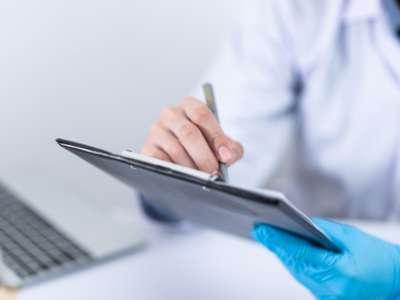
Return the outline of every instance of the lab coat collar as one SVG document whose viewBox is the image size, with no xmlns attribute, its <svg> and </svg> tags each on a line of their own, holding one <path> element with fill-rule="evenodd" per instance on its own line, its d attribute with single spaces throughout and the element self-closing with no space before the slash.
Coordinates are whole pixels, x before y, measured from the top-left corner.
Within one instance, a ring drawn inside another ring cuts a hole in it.
<svg viewBox="0 0 400 300">
<path fill-rule="evenodd" d="M 343 16 L 345 21 L 351 22 L 356 21 L 361 21 L 369 19 L 369 20 L 378 18 L 380 14 L 381 6 L 381 0 L 345 0 L 344 10 L 344 14 Z"/>
</svg>

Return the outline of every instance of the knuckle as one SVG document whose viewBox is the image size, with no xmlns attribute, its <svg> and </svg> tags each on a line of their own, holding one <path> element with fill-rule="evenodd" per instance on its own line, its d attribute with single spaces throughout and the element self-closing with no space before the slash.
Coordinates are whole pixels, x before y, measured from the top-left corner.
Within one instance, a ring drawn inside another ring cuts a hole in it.
<svg viewBox="0 0 400 300">
<path fill-rule="evenodd" d="M 169 156 L 175 161 L 176 161 L 183 157 L 185 154 L 182 149 L 182 148 L 178 146 L 172 145 L 173 146 L 169 146 L 167 150 Z"/>
<path fill-rule="evenodd" d="M 190 138 L 194 137 L 197 133 L 197 129 L 198 130 L 196 126 L 189 122 L 186 122 L 182 124 L 177 128 L 177 134 L 179 137 L 186 138 Z"/>
<path fill-rule="evenodd" d="M 184 97 L 183 97 L 182 101 L 182 105 L 185 106 L 191 103 L 199 101 L 194 97 L 192 96 L 186 96 Z"/>
<path fill-rule="evenodd" d="M 221 134 L 215 134 L 212 138 L 212 144 L 217 148 L 218 148 L 223 145 L 227 144 L 229 141 L 225 135 Z"/>
<path fill-rule="evenodd" d="M 192 110 L 191 118 L 195 123 L 200 124 L 204 123 L 208 121 L 210 117 L 210 112 L 208 108 L 204 105 L 199 105 Z"/>
<path fill-rule="evenodd" d="M 160 118 L 163 119 L 167 119 L 172 118 L 177 115 L 177 108 L 173 107 L 165 107 L 167 108 L 163 108 L 160 114 Z"/>
<path fill-rule="evenodd" d="M 158 122 L 156 122 L 152 124 L 150 128 L 150 135 L 154 135 L 158 133 L 162 127 L 160 123 Z"/>
</svg>

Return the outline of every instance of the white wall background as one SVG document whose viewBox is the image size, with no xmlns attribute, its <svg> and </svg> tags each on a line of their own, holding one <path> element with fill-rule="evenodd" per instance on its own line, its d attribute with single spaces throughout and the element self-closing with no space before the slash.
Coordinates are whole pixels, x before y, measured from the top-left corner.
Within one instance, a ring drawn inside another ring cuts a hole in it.
<svg viewBox="0 0 400 300">
<path fill-rule="evenodd" d="M 143 142 L 150 124 L 156 118 L 161 107 L 178 101 L 194 86 L 218 47 L 239 1 L 225 0 L 214 1 L 210 0 L 47 0 L 2 0 L 0 4 L 0 177 L 6 177 L 11 170 L 24 173 L 31 169 L 29 174 L 62 176 L 90 191 L 97 189 L 94 195 L 99 198 L 127 198 L 130 194 L 119 185 L 56 146 L 54 138 L 65 137 L 117 151 L 129 146 L 138 149 Z"/>
</svg>

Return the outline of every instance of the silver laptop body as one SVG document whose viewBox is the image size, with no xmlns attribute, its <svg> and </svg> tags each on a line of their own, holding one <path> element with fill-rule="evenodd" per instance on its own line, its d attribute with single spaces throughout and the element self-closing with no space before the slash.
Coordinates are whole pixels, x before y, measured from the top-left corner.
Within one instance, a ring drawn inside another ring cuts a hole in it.
<svg viewBox="0 0 400 300">
<path fill-rule="evenodd" d="M 16 288 L 23 288 L 79 270 L 139 249 L 143 245 L 140 230 L 133 219 L 133 215 L 128 213 L 121 215 L 121 211 L 116 211 L 111 198 L 109 205 L 89 199 L 73 189 L 65 185 L 63 181 L 38 176 L 24 176 L 8 177 L 0 180 L 0 246 L 2 259 L 0 265 L 0 284 Z"/>
</svg>

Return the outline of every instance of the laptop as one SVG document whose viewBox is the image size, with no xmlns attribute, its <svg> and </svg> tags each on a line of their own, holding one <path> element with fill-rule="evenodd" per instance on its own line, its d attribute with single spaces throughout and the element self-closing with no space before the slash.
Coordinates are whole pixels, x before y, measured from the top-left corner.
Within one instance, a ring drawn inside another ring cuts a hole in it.
<svg viewBox="0 0 400 300">
<path fill-rule="evenodd" d="M 38 176 L 23 176 L 10 179 L 0 180 L 0 256 L 0 285 L 18 289 L 25 288 L 113 259 L 140 249 L 144 245 L 139 226 L 135 227 L 131 221 L 115 213 L 115 206 L 111 200 L 108 206 L 103 203 L 99 203 L 70 188 L 66 187 L 64 181 Z"/>
</svg>

